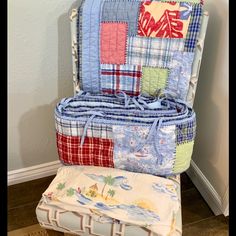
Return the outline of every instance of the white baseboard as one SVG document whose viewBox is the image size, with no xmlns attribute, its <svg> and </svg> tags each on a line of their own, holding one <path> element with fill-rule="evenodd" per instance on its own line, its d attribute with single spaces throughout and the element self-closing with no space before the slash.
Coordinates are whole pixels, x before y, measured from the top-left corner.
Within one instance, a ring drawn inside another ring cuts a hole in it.
<svg viewBox="0 0 236 236">
<path fill-rule="evenodd" d="M 230 215 L 229 214 L 229 187 L 228 187 L 224 196 L 223 201 L 223 206 L 222 204 L 223 208 L 223 214 L 226 216 Z"/>
<path fill-rule="evenodd" d="M 198 167 L 192 159 L 191 164 L 190 168 L 186 171 L 186 172 L 203 197 L 215 215 L 219 215 L 224 213 L 225 209 L 223 211 L 222 207 L 223 208 L 222 200 L 220 196 L 205 176 Z"/>
<path fill-rule="evenodd" d="M 54 162 L 50 162 L 43 164 L 37 165 L 29 167 L 11 171 L 8 171 L 8 186 L 11 185 L 20 183 L 36 179 L 45 177 L 56 174 L 59 167 L 63 166 L 62 165 L 60 161 L 52 161 Z"/>
</svg>

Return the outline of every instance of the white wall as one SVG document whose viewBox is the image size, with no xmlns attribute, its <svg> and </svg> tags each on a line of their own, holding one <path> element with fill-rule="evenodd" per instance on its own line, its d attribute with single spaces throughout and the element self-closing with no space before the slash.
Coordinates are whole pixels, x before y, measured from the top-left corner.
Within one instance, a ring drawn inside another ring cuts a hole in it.
<svg viewBox="0 0 236 236">
<path fill-rule="evenodd" d="M 73 95 L 72 78 L 72 72 L 70 32 L 70 23 L 68 13 L 75 0 L 42 0 L 38 1 L 26 0 L 8 0 L 8 170 L 14 170 L 56 160 L 58 160 L 56 146 L 53 115 L 55 105 L 61 98 Z"/>
<path fill-rule="evenodd" d="M 228 36 L 229 32 L 228 27 L 228 0 L 206 0 L 205 8 L 209 13 L 209 22 L 206 36 L 202 62 L 200 71 L 199 80 L 194 106 L 197 117 L 197 134 L 193 156 L 193 160 L 197 166 L 205 176 L 219 196 L 222 202 L 227 191 L 228 183 L 228 157 L 228 103 L 229 99 L 228 84 L 229 80 L 228 69 Z"/>
</svg>

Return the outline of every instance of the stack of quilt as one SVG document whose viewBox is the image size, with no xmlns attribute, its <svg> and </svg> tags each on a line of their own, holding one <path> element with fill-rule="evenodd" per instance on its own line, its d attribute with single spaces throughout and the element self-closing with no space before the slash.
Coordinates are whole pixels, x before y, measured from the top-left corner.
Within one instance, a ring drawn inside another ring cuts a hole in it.
<svg viewBox="0 0 236 236">
<path fill-rule="evenodd" d="M 59 158 L 62 163 L 55 178 L 45 191 L 36 209 L 37 218 L 42 227 L 68 233 L 86 236 L 134 236 L 153 236 L 182 235 L 180 188 L 180 174 L 189 168 L 196 134 L 196 115 L 188 99 L 200 30 L 206 30 L 206 25 L 202 28 L 203 4 L 202 0 L 144 0 L 82 0 L 76 15 L 76 36 L 77 46 L 76 55 L 76 79 L 80 89 L 75 96 L 64 98 L 56 105 L 55 113 L 56 138 Z"/>
</svg>

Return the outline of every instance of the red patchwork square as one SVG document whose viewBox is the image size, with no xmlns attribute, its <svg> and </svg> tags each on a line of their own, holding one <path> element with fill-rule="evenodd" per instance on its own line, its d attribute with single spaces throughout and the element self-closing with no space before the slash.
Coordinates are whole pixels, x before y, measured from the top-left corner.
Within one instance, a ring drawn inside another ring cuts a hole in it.
<svg viewBox="0 0 236 236">
<path fill-rule="evenodd" d="M 114 145 L 112 139 L 93 138 L 89 137 L 85 137 L 84 144 L 80 148 L 80 143 L 81 137 L 72 136 L 68 136 L 56 133 L 58 153 L 60 158 L 64 163 L 75 165 L 88 165 L 108 167 L 114 167 L 113 158 L 113 151 Z"/>
<path fill-rule="evenodd" d="M 101 63 L 104 64 L 125 64 L 126 50 L 126 46 L 128 27 L 127 23 L 116 23 L 110 22 L 108 23 L 101 23 L 101 36 L 100 41 L 101 45 Z"/>
</svg>

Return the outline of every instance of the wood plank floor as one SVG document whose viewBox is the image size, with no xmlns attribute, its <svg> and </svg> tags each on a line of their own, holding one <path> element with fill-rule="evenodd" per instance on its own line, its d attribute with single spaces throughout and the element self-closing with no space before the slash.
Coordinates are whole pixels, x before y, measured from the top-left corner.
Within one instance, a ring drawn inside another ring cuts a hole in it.
<svg viewBox="0 0 236 236">
<path fill-rule="evenodd" d="M 182 209 L 183 236 L 228 236 L 228 217 L 224 217 L 223 215 L 215 216 L 191 181 L 187 175 L 184 172 L 181 176 L 181 187 Z M 15 230 L 24 227 L 32 225 L 37 224 L 37 219 L 35 213 L 35 209 L 40 199 L 42 194 L 55 176 L 52 176 L 44 178 L 10 186 L 8 188 L 8 231 Z"/>
</svg>

